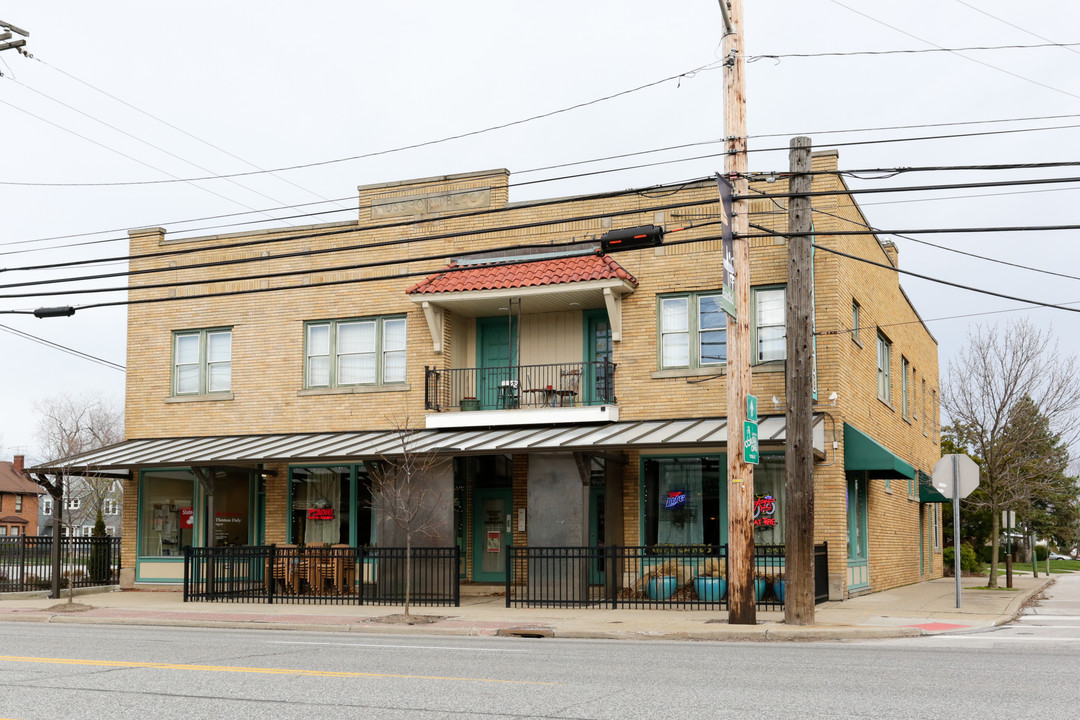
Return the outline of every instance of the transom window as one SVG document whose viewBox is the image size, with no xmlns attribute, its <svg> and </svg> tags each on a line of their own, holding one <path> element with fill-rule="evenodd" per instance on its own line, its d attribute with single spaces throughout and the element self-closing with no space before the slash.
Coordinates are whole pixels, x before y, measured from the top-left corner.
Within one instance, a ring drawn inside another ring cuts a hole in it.
<svg viewBox="0 0 1080 720">
<path fill-rule="evenodd" d="M 311 388 L 404 383 L 406 379 L 406 319 L 400 316 L 311 322 L 306 325 L 305 354 L 305 387 Z"/>
<path fill-rule="evenodd" d="M 174 395 L 193 395 L 230 392 L 231 388 L 231 329 L 209 329 L 205 330 L 179 331 L 174 333 L 173 354 L 174 369 L 173 388 Z"/>
<path fill-rule="evenodd" d="M 720 292 L 690 293 L 660 298 L 659 323 L 661 368 L 693 368 L 720 365 L 726 361 L 726 316 L 720 307 Z"/>
</svg>

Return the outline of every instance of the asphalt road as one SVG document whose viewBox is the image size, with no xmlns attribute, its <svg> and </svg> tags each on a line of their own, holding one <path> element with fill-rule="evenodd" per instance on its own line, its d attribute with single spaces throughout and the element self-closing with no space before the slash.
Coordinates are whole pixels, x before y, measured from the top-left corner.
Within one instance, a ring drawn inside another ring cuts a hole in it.
<svg viewBox="0 0 1080 720">
<path fill-rule="evenodd" d="M 542 639 L 435 637 L 70 625 L 0 624 L 0 717 L 19 720 L 70 718 L 349 718 L 748 718 L 1069 718 L 1080 717 L 1080 575 L 1059 583 L 1042 605 L 1016 625 L 985 633 L 859 643 L 721 643 L 593 641 Z"/>
</svg>

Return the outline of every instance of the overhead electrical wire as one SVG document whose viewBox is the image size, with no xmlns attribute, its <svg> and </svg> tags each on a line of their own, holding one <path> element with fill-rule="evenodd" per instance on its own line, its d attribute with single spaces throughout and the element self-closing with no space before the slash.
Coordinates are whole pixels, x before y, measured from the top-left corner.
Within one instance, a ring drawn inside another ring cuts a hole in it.
<svg viewBox="0 0 1080 720">
<path fill-rule="evenodd" d="M 1054 46 L 1060 47 L 1076 54 L 1080 54 L 1080 51 L 1076 50 L 1073 43 L 1057 43 L 1049 38 L 1031 31 L 975 6 L 963 0 L 954 0 L 958 3 L 967 7 L 972 10 L 1022 32 L 1042 40 Z"/>
<path fill-rule="evenodd" d="M 193 181 L 186 180 L 152 164 L 86 136 L 0 98 L 0 103 L 7 106 L 47 124 L 127 159 L 166 175 L 173 179 L 165 182 L 174 182 L 187 184 L 201 191 L 214 195 L 221 199 L 248 209 L 254 211 L 254 208 L 211 189 L 198 184 Z M 276 219 L 271 215 L 267 214 L 268 219 Z M 18 185 L 21 183 L 8 183 L 14 185 Z"/>
<path fill-rule="evenodd" d="M 74 356 L 91 361 L 109 368 L 122 371 L 126 371 L 126 366 L 68 347 L 2 324 L 0 324 L 0 331 L 6 332 L 31 341 Z"/>
<path fill-rule="evenodd" d="M 1061 43 L 1049 41 L 1039 44 L 1021 44 L 982 46 L 954 47 L 946 47 L 936 46 L 931 48 L 882 50 L 854 51 L 840 51 L 805 53 L 756 54 L 745 56 L 745 62 L 750 63 L 765 59 L 812 58 L 839 57 L 874 56 L 903 55 L 937 53 L 954 53 L 974 51 L 991 51 L 1021 49 L 1034 49 L 1057 48 L 1074 49 L 1079 43 Z"/>
<path fill-rule="evenodd" d="M 957 51 L 946 48 L 881 20 L 836 0 L 829 0 L 833 4 L 846 9 L 867 19 L 933 47 L 950 52 L 970 62 L 975 63 L 1029 83 L 1073 98 L 1080 99 L 1080 95 L 1073 93 L 984 61 L 964 55 Z"/>
<path fill-rule="evenodd" d="M 351 156 L 269 169 L 189 178 L 148 181 L 79 183 L 38 183 L 0 182 L 5 185 L 69 187 L 92 186 L 96 187 L 173 184 L 179 182 L 196 182 L 258 175 L 318 167 L 380 156 L 440 144 L 496 131 L 569 112 L 641 91 L 664 83 L 693 77 L 700 73 L 719 68 L 723 61 L 718 60 L 695 68 L 632 88 L 524 118 L 444 137 Z"/>
<path fill-rule="evenodd" d="M 94 121 L 133 140 L 198 169 L 204 172 L 213 172 L 213 171 L 187 158 L 172 152 L 122 129 L 41 91 L 31 87 L 12 78 L 11 81 L 26 89 L 59 105 Z M 255 194 L 279 204 L 284 201 L 242 184 L 237 180 L 229 178 L 228 181 L 236 187 Z M 254 212 L 254 208 L 235 200 L 230 200 Z M 172 175 L 165 171 L 157 168 L 161 172 Z M 281 222 L 281 218 L 273 218 Z"/>
<path fill-rule="evenodd" d="M 34 54 L 33 59 L 52 70 L 105 96 L 167 127 L 219 152 L 258 170 L 265 170 L 252 162 L 189 132 L 178 126 L 140 108 L 70 73 L 43 60 Z M 325 202 L 335 203 L 340 202 L 325 197 L 307 188 L 284 177 L 280 177 L 271 171 L 267 171 L 274 178 Z"/>
<path fill-rule="evenodd" d="M 412 218 L 400 221 L 364 226 L 355 226 L 303 233 L 283 231 L 281 237 L 265 237 L 218 245 L 211 248 L 203 247 L 158 251 L 136 255 L 127 255 L 0 269 L 0 273 L 37 270 L 49 270 L 110 262 L 152 259 L 187 255 L 211 250 L 216 251 L 302 240 L 332 237 L 344 234 L 409 227 L 430 223 L 443 223 L 449 220 L 469 219 L 489 215 L 575 203 L 615 198 L 642 193 L 643 189 L 637 189 L 542 201 L 426 218 L 419 220 Z M 307 251 L 303 254 L 314 254 L 364 249 L 390 244 L 406 244 L 527 229 L 549 225 L 652 212 L 674 208 L 713 204 L 718 201 L 714 198 L 681 203 L 656 205 L 641 209 L 610 210 L 598 213 L 517 223 L 513 224 L 440 233 L 426 236 L 398 239 L 383 242 Z M 289 255 L 275 255 L 266 257 L 238 259 L 238 262 L 274 260 Z"/>
<path fill-rule="evenodd" d="M 403 227 L 414 227 L 422 223 L 467 218 L 521 210 L 643 193 L 640 189 L 542 201 L 417 220 L 413 218 L 397 222 L 366 226 L 350 226 L 299 234 L 281 231 L 270 237 L 262 235 L 256 238 L 214 246 L 214 251 L 316 238 Z M 808 193 L 810 197 L 931 191 L 935 190 L 1022 186 L 1036 184 L 1080 182 L 1080 177 L 1038 178 L 1024 180 L 942 184 L 883 188 L 856 188 L 839 191 L 820 191 Z M 0 270 L 5 272 L 49 270 L 114 262 L 177 256 L 205 252 L 208 248 L 196 247 L 161 251 L 136 255 L 126 255 L 15 267 Z M 904 233 L 915 234 L 950 233 L 1021 232 L 1077 229 L 1072 225 L 1049 225 L 1000 228 L 935 228 L 883 230 L 886 234 Z M 437 234 L 390 241 L 397 244 L 412 243 L 479 234 L 486 234 L 538 227 L 559 222 L 567 222 L 565 218 Z M 687 204 L 664 205 L 661 210 L 716 203 L 716 198 Z M 51 282 L 74 282 L 122 275 L 114 274 L 82 276 L 68 280 L 56 280 Z M 259 262 L 283 257 L 283 255 L 235 259 L 233 263 Z M 326 248 L 316 252 L 340 252 L 359 249 L 366 246 L 348 246 L 340 248 Z M 792 197 L 790 193 L 769 193 L 760 199 Z M 638 214 L 649 209 L 623 210 L 616 214 Z M 595 219 L 612 213 L 582 216 L 578 221 Z M 9 284 L 0 286 L 8 289 L 19 285 Z M 696 183 L 710 180 L 702 177 Z"/>
</svg>

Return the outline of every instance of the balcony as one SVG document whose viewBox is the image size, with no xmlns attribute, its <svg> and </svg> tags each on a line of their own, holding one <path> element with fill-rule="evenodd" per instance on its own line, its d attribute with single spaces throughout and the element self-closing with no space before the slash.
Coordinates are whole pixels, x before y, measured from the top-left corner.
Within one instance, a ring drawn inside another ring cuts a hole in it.
<svg viewBox="0 0 1080 720">
<path fill-rule="evenodd" d="M 612 421 L 618 420 L 615 390 L 615 377 L 616 364 L 608 361 L 598 361 L 498 367 L 445 369 L 425 367 L 425 408 L 438 414 L 428 416 L 427 427 L 460 427 L 508 423 L 517 424 L 568 422 Z"/>
</svg>

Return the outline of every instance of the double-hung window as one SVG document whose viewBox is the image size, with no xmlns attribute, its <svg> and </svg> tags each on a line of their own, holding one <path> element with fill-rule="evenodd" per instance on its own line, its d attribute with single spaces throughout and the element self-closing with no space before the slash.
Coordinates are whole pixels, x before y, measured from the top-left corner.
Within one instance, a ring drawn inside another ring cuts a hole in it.
<svg viewBox="0 0 1080 720">
<path fill-rule="evenodd" d="M 890 368 L 891 344 L 889 340 L 879 332 L 877 338 L 878 351 L 877 354 L 877 369 L 878 395 L 879 399 L 886 403 L 891 403 L 891 385 Z"/>
<path fill-rule="evenodd" d="M 753 290 L 754 316 L 755 320 L 754 331 L 754 362 L 759 363 L 786 359 L 786 291 L 784 287 L 762 288 Z"/>
<path fill-rule="evenodd" d="M 663 369 L 716 367 L 726 362 L 726 316 L 720 307 L 720 292 L 690 293 L 660 297 L 659 306 L 660 363 Z"/>
<path fill-rule="evenodd" d="M 406 321 L 403 316 L 309 322 L 306 326 L 305 357 L 305 388 L 327 388 L 404 383 L 406 379 Z"/>
<path fill-rule="evenodd" d="M 200 395 L 231 392 L 231 329 L 175 331 L 173 342 L 173 394 L 178 396 L 185 395 Z"/>
<path fill-rule="evenodd" d="M 48 516 L 52 515 L 53 503 L 51 499 L 43 499 L 41 503 L 41 514 Z"/>
<path fill-rule="evenodd" d="M 107 498 L 102 501 L 102 515 L 117 515 L 119 512 L 119 502 L 115 499 Z"/>
</svg>

